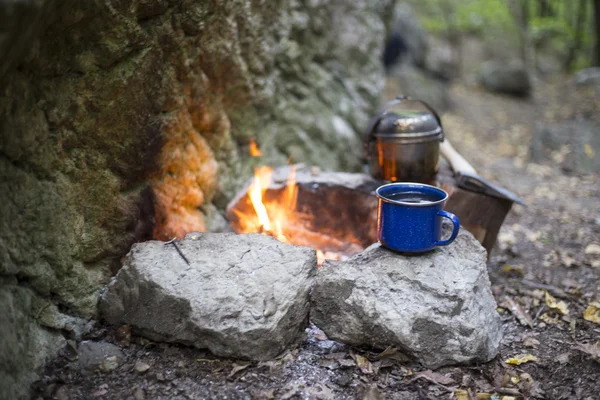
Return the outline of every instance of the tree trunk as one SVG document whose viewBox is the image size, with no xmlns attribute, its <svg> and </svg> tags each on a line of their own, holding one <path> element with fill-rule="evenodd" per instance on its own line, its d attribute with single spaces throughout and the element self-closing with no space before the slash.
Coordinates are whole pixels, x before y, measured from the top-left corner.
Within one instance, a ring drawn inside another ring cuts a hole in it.
<svg viewBox="0 0 600 400">
<path fill-rule="evenodd" d="M 594 14 L 595 28 L 595 45 L 593 57 L 593 62 L 592 60 L 594 66 L 600 66 L 600 0 L 594 0 L 593 3 L 594 11 L 593 9 Z"/>
<path fill-rule="evenodd" d="M 542 17 L 552 17 L 556 14 L 555 13 L 550 3 L 549 0 L 539 0 L 539 16 Z"/>
<path fill-rule="evenodd" d="M 572 42 L 569 48 L 569 52 L 565 61 L 565 69 L 570 70 L 575 62 L 576 58 L 582 44 L 583 38 L 583 33 L 585 24 L 586 16 L 587 0 L 579 0 L 577 16 L 575 23 L 574 32 L 574 37 Z M 594 0 L 594 4 L 600 3 L 600 0 Z"/>
</svg>

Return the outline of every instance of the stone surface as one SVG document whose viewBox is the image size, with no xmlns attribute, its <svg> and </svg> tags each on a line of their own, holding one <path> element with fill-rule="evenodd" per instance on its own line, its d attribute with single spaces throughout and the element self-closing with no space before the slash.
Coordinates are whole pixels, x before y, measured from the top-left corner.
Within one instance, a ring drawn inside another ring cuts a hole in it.
<svg viewBox="0 0 600 400">
<path fill-rule="evenodd" d="M 192 233 L 177 244 L 190 263 L 189 267 L 172 246 L 156 240 L 134 245 L 124 265 L 102 296 L 100 310 L 103 317 L 111 324 L 129 324 L 134 331 L 153 340 L 182 343 L 200 348 L 207 348 L 215 355 L 256 360 L 266 360 L 276 356 L 301 338 L 308 321 L 309 293 L 316 271 L 316 253 L 312 249 L 282 243 L 271 237 L 258 234 L 240 235 L 224 233 Z"/>
<path fill-rule="evenodd" d="M 531 84 L 529 76 L 526 70 L 521 64 L 507 61 L 496 61 L 492 60 L 482 64 L 480 71 L 480 80 L 485 89 L 489 91 L 519 96 L 528 96 L 531 90 Z"/>
<path fill-rule="evenodd" d="M 417 66 L 424 67 L 426 63 L 427 54 L 429 49 L 428 37 L 426 32 L 420 24 L 418 19 L 410 5 L 399 1 L 394 10 L 394 16 L 393 23 L 391 27 L 391 35 L 398 34 L 404 41 L 412 62 Z"/>
<path fill-rule="evenodd" d="M 577 86 L 585 87 L 590 86 L 600 87 L 600 67 L 594 67 L 590 68 L 587 68 L 577 72 L 573 78 L 573 83 Z"/>
<path fill-rule="evenodd" d="M 534 135 L 530 148 L 531 159 L 537 163 L 557 162 L 564 171 L 570 173 L 589 173 L 600 172 L 600 128 L 590 121 L 581 120 L 562 123 L 550 124 L 536 123 Z"/>
<path fill-rule="evenodd" d="M 331 338 L 351 345 L 382 349 L 392 345 L 412 355 L 424 365 L 431 368 L 454 364 L 489 361 L 497 354 L 502 334 L 501 323 L 491 291 L 487 272 L 485 251 L 471 234 L 461 229 L 457 239 L 450 245 L 419 256 L 405 256 L 394 253 L 376 244 L 345 262 L 326 261 L 319 271 L 311 296 L 311 320 Z"/>
<path fill-rule="evenodd" d="M 117 365 L 122 364 L 124 360 L 124 356 L 119 347 L 110 343 L 101 341 L 97 342 L 91 341 L 83 341 L 77 349 L 78 359 L 75 364 L 75 368 L 87 373 L 91 373 L 103 368 L 106 363 L 107 359 L 112 360 L 110 357 L 114 357 L 115 363 Z"/>
<path fill-rule="evenodd" d="M 225 229 L 219 213 L 252 171 L 248 148 L 249 138 L 254 137 L 265 154 L 261 162 L 282 165 L 292 153 L 294 161 L 305 161 L 327 169 L 354 170 L 360 168 L 360 131 L 371 114 L 384 81 L 380 59 L 386 19 L 393 1 L 376 2 L 280 2 L 271 7 L 255 1 L 237 0 L 216 3 L 187 0 L 84 1 L 0 0 L 0 203 L 0 273 L 30 290 L 31 304 L 12 298 L 14 291 L 6 290 L 0 308 L 13 307 L 21 317 L 9 321 L 8 331 L 35 331 L 31 326 L 48 326 L 54 336 L 73 324 L 50 317 L 39 322 L 32 304 L 50 299 L 62 311 L 80 318 L 94 317 L 99 290 L 116 270 L 132 243 L 153 237 L 168 238 L 194 230 Z M 21 367 L 11 369 L 11 382 L 0 381 L 3 391 L 15 388 L 18 373 L 28 374 L 33 367 L 31 355 L 51 355 L 55 351 L 29 343 L 17 343 L 11 334 L 0 343 L 0 355 L 10 355 Z M 24 340 L 33 340 L 29 334 L 20 334 Z"/>
</svg>

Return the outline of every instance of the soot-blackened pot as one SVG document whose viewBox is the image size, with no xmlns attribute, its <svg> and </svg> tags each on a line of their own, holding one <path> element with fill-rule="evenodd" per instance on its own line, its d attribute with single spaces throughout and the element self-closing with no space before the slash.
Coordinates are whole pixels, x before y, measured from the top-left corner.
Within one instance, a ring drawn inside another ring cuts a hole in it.
<svg viewBox="0 0 600 400">
<path fill-rule="evenodd" d="M 394 181 L 404 181 L 428 183 L 433 181 L 438 170 L 439 158 L 439 143 L 443 140 L 444 136 L 440 118 L 433 108 L 423 101 L 415 100 L 399 95 L 397 98 L 387 103 L 381 112 L 372 119 L 364 135 L 364 143 L 372 175 L 375 179 Z"/>
</svg>

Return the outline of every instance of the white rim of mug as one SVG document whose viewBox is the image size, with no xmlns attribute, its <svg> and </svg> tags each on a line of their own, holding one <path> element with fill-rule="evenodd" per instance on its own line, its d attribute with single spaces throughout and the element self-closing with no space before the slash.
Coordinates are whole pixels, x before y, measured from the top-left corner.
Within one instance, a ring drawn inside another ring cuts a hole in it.
<svg viewBox="0 0 600 400">
<path fill-rule="evenodd" d="M 396 204 L 405 206 L 418 207 L 428 207 L 442 203 L 446 201 L 449 196 L 447 192 L 442 189 L 438 187 L 426 184 L 419 183 L 413 182 L 395 182 L 387 184 L 378 187 L 375 192 L 376 196 L 381 200 L 392 204 Z M 439 191 L 445 194 L 443 198 L 434 202 L 429 202 L 425 204 L 410 203 L 388 199 L 379 193 L 380 190 L 390 186 L 411 187 L 409 186 L 420 187 L 426 187 L 434 189 Z"/>
</svg>

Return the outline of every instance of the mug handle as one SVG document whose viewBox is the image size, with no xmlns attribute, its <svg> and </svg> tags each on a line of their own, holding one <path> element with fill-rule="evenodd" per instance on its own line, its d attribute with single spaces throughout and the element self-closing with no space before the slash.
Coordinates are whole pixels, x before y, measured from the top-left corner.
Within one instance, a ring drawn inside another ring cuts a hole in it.
<svg viewBox="0 0 600 400">
<path fill-rule="evenodd" d="M 450 219 L 453 225 L 453 230 L 451 236 L 446 240 L 441 240 L 434 243 L 437 246 L 444 246 L 448 245 L 454 241 L 459 231 L 460 223 L 458 218 L 453 214 L 443 210 L 441 210 L 436 213 L 442 217 Z"/>
</svg>

